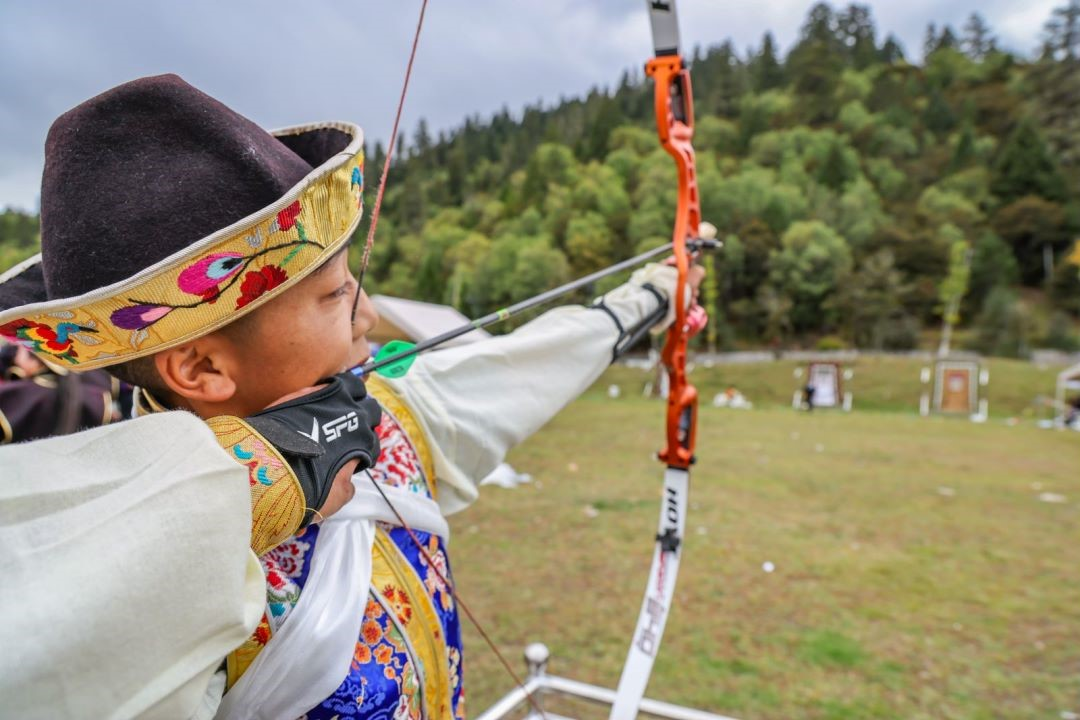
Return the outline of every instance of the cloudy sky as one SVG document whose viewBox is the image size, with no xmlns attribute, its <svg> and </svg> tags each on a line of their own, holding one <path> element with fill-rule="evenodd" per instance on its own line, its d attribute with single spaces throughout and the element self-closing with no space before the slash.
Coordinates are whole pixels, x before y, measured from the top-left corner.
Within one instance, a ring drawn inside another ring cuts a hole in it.
<svg viewBox="0 0 1080 720">
<path fill-rule="evenodd" d="M 369 139 L 388 138 L 420 4 L 419 0 L 313 0 L 303 3 L 264 0 L 190 0 L 183 2 L 151 2 L 132 0 L 0 2 L 0 205 L 36 209 L 45 135 L 53 118 L 86 98 L 135 77 L 172 71 L 267 128 L 338 118 L 362 124 Z M 505 105 L 513 111 L 539 99 L 549 103 L 584 92 L 592 85 L 614 83 L 624 69 L 640 67 L 652 49 L 644 0 L 430 0 L 403 122 L 410 134 L 421 116 L 435 129 L 452 128 L 471 113 L 490 114 Z M 896 33 L 911 57 L 918 57 L 927 22 L 948 23 L 959 29 L 972 11 L 980 11 L 1004 46 L 1027 55 L 1036 47 L 1042 24 L 1061 0 L 870 0 L 879 34 Z M 783 49 L 792 45 L 811 0 L 678 0 L 684 49 L 732 38 L 740 50 L 759 43 L 762 33 L 771 29 Z"/>
</svg>

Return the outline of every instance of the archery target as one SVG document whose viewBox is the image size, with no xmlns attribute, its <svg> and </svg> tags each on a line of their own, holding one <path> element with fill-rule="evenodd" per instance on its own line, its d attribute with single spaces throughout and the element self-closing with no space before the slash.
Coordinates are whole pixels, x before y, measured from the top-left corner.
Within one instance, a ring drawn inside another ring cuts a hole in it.
<svg viewBox="0 0 1080 720">
<path fill-rule="evenodd" d="M 832 363 L 810 363 L 808 370 L 808 381 L 814 388 L 813 403 L 815 407 L 825 408 L 836 407 L 840 404 L 841 398 L 840 377 L 837 365 Z"/>
</svg>

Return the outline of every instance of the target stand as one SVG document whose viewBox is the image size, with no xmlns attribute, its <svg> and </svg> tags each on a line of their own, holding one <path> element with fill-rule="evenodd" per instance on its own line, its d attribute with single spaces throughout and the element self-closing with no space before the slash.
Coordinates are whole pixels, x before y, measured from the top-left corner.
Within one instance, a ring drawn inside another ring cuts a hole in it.
<svg viewBox="0 0 1080 720">
<path fill-rule="evenodd" d="M 574 720 L 566 716 L 552 713 L 543 706 L 545 698 L 559 696 L 581 700 L 603 707 L 612 707 L 617 694 L 615 690 L 547 674 L 547 666 L 550 656 L 548 648 L 543 643 L 533 643 L 526 647 L 524 652 L 527 674 L 524 684 L 510 692 L 479 716 L 475 720 L 500 720 L 511 717 L 521 717 L 520 708 L 529 709 L 523 720 L 542 720 L 541 715 L 527 703 L 531 695 L 547 720 Z M 729 717 L 647 698 L 643 698 L 638 709 L 638 716 L 665 718 L 671 720 L 736 720 Z"/>
<path fill-rule="evenodd" d="M 844 391 L 844 382 L 853 380 L 854 372 L 851 368 L 844 368 L 841 363 L 830 361 L 810 361 L 805 368 L 796 366 L 792 375 L 799 384 L 793 394 L 792 405 L 794 409 L 810 409 L 807 399 L 806 387 L 813 387 L 812 402 L 813 409 L 826 408 L 840 408 L 846 412 L 850 412 L 853 404 L 853 394 L 850 390 Z"/>
<path fill-rule="evenodd" d="M 976 360 L 943 358 L 936 361 L 933 367 L 922 367 L 920 378 L 923 388 L 920 400 L 920 416 L 928 416 L 932 413 L 957 416 L 965 416 L 976 422 L 984 422 L 988 416 L 988 400 L 985 389 L 989 382 L 989 371 Z"/>
</svg>

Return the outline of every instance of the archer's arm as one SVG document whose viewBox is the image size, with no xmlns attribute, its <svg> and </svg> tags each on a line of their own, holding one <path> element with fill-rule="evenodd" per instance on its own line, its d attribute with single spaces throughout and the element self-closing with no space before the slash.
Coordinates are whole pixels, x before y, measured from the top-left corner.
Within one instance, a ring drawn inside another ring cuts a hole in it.
<svg viewBox="0 0 1080 720">
<path fill-rule="evenodd" d="M 424 429 L 430 443 L 440 484 L 439 502 L 447 514 L 462 509 L 477 498 L 477 483 L 494 469 L 510 449 L 540 428 L 567 404 L 591 385 L 608 366 L 620 332 L 609 312 L 580 306 L 565 306 L 550 311 L 509 334 L 466 345 L 433 352 L 420 357 L 406 377 L 388 383 L 407 404 Z M 670 297 L 676 282 L 675 268 L 652 264 L 636 272 L 630 281 L 604 296 L 604 303 L 624 328 L 630 328 L 656 311 L 659 301 L 656 294 L 641 286 L 648 282 L 665 298 Z M 656 326 L 660 330 L 673 320 L 673 310 Z"/>
</svg>

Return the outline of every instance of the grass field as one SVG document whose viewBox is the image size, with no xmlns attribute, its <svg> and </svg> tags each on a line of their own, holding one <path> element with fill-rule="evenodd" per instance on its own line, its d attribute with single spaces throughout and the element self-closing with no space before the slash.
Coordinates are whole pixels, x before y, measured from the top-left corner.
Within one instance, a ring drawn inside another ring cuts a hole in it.
<svg viewBox="0 0 1080 720">
<path fill-rule="evenodd" d="M 1062 712 L 1080 709 L 1080 436 L 994 421 L 984 424 L 898 413 L 804 414 L 777 407 L 742 412 L 702 407 L 684 557 L 674 606 L 648 695 L 744 718 L 1060 718 Z M 479 504 L 452 519 L 455 570 L 461 592 L 506 654 L 520 666 L 521 648 L 542 639 L 554 653 L 550 672 L 613 687 L 618 679 L 648 572 L 662 467 L 650 457 L 661 441 L 661 404 L 635 396 L 609 401 L 601 390 L 611 381 L 640 386 L 626 371 L 615 370 L 509 458 L 517 469 L 533 474 L 535 483 L 513 490 L 487 487 Z M 513 684 L 475 632 L 466 628 L 466 675 L 471 715 L 480 712 Z M 695 373 L 705 393 L 723 386 L 730 367 Z M 1016 369 L 1011 395 L 1017 404 L 1035 381 Z M 758 404 L 762 396 L 745 366 L 739 386 Z M 1040 502 L 1040 492 L 1064 496 L 1065 502 Z"/>
</svg>

